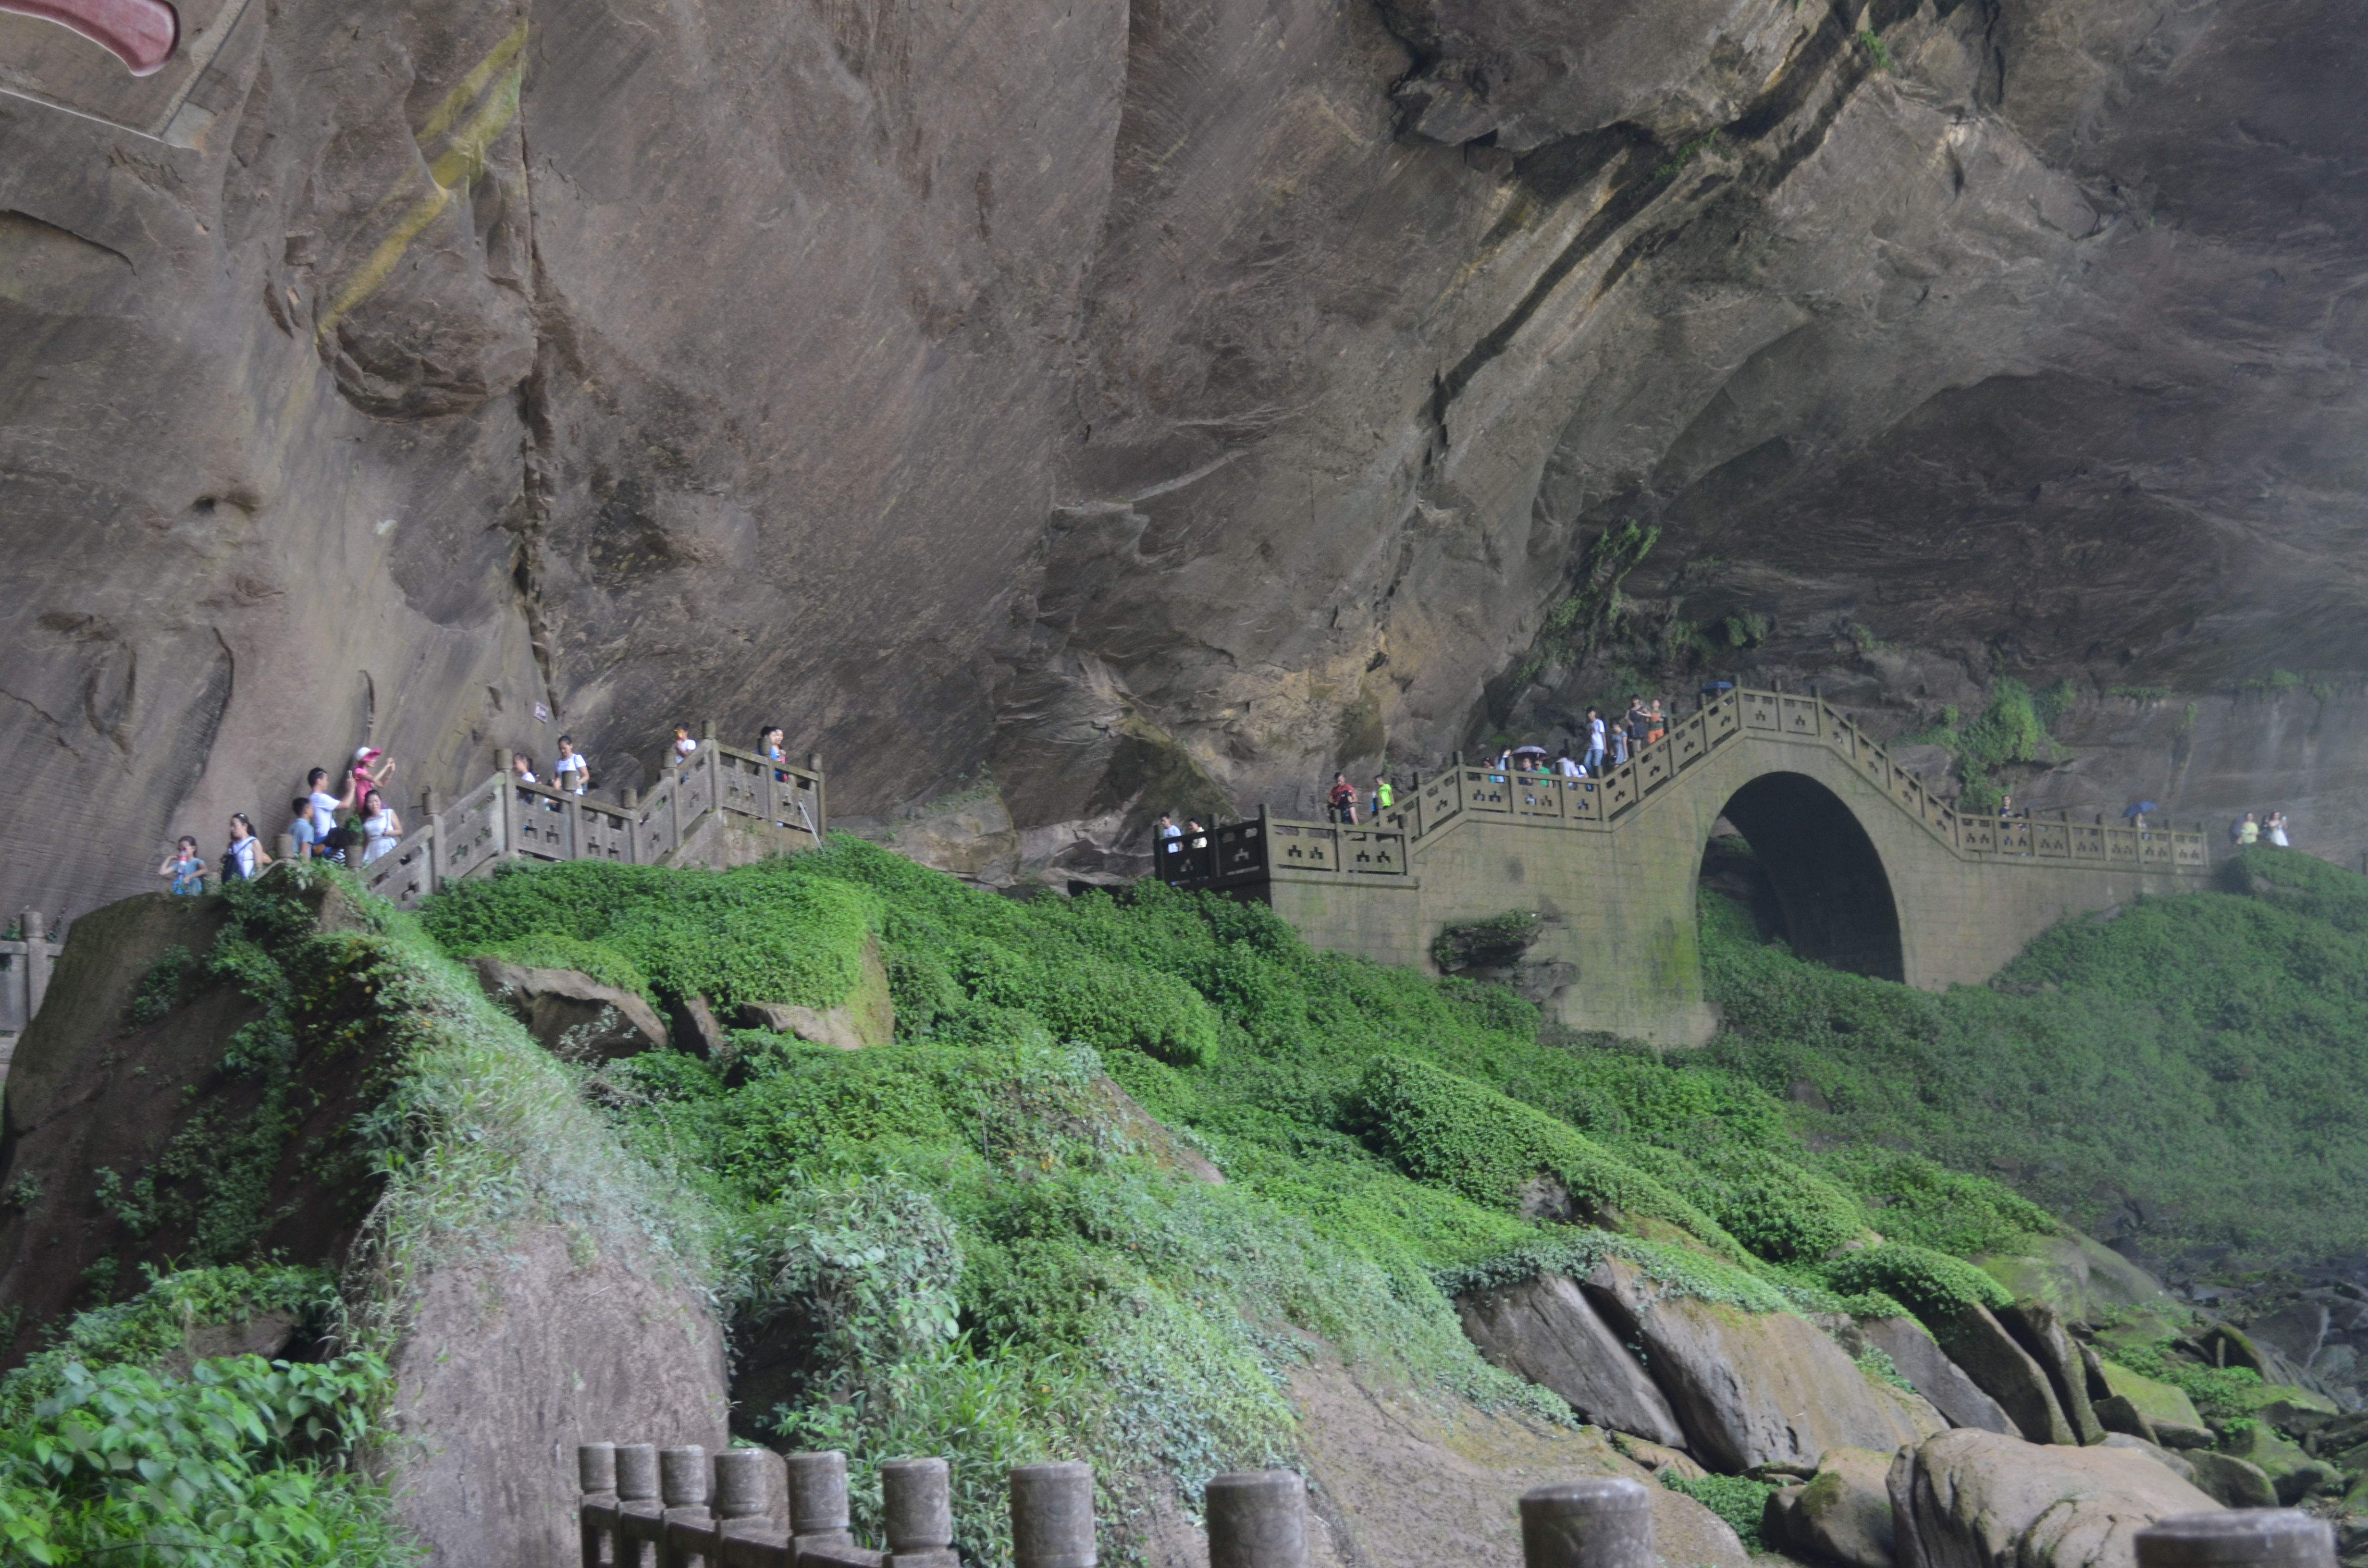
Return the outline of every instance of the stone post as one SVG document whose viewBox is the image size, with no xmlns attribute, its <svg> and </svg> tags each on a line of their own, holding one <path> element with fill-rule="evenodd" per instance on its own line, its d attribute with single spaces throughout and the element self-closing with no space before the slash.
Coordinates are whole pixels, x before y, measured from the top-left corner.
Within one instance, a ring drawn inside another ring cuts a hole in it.
<svg viewBox="0 0 2368 1568">
<path fill-rule="evenodd" d="M 1284 1468 L 1220 1474 L 1206 1483 L 1205 1503 L 1211 1568 L 1305 1568 L 1304 1483 L 1297 1473 Z"/>
<path fill-rule="evenodd" d="M 51 971 L 45 916 L 37 910 L 27 910 L 21 915 L 21 929 L 25 946 L 24 965 L 24 1022 L 28 1030 L 44 1000 Z"/>
<path fill-rule="evenodd" d="M 654 1444 L 620 1444 L 614 1449 L 618 1502 L 618 1522 L 613 1533 L 615 1568 L 641 1568 L 645 1559 L 643 1543 L 653 1539 L 661 1516 L 658 1455 Z"/>
<path fill-rule="evenodd" d="M 765 1453 L 759 1449 L 733 1449 L 715 1454 L 713 1463 L 712 1513 L 719 1519 L 736 1519 L 761 1517 L 767 1510 Z"/>
<path fill-rule="evenodd" d="M 708 1457 L 702 1445 L 687 1445 L 662 1449 L 659 1454 L 660 1488 L 664 1512 L 656 1555 L 657 1568 L 681 1568 L 687 1557 L 698 1554 L 710 1521 L 707 1509 L 709 1477 Z"/>
<path fill-rule="evenodd" d="M 883 1496 L 884 1530 L 891 1568 L 958 1568 L 959 1559 L 951 1549 L 952 1535 L 949 1464 L 942 1457 L 885 1461 L 881 1468 Z"/>
<path fill-rule="evenodd" d="M 421 791 L 421 814 L 415 830 L 424 829 L 427 835 L 426 849 L 427 865 L 425 870 L 424 888 L 430 894 L 440 889 L 443 857 L 441 844 L 438 793 L 430 786 Z"/>
<path fill-rule="evenodd" d="M 1655 1568 L 1650 1494 L 1643 1484 L 1624 1477 L 1588 1478 L 1536 1489 L 1523 1494 L 1519 1503 L 1525 1568 Z"/>
<path fill-rule="evenodd" d="M 793 1554 L 796 1548 L 807 1543 L 851 1541 L 844 1453 L 835 1450 L 791 1454 L 785 1457 Z"/>
<path fill-rule="evenodd" d="M 2136 1533 L 2135 1550 L 2137 1568 L 2334 1568 L 2336 1557 L 2331 1526 L 2297 1509 L 2233 1509 L 2167 1517 Z"/>
<path fill-rule="evenodd" d="M 275 839 L 273 852 L 275 858 L 283 861 L 293 860 L 297 855 L 297 843 L 293 833 L 280 833 Z"/>
<path fill-rule="evenodd" d="M 1097 1568 L 1092 1469 L 1084 1462 L 1069 1461 L 1017 1466 L 1009 1471 L 1009 1509 L 1016 1568 Z"/>
<path fill-rule="evenodd" d="M 616 1502 L 616 1447 L 612 1442 L 578 1445 L 580 1562 L 582 1568 L 603 1568 L 602 1541 L 612 1534 Z"/>
</svg>

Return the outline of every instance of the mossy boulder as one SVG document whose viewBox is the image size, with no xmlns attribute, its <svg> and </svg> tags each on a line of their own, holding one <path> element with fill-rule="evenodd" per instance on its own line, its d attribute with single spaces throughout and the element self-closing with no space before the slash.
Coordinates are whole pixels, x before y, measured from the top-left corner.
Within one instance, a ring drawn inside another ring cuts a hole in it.
<svg viewBox="0 0 2368 1568">
<path fill-rule="evenodd" d="M 2099 1364 L 2112 1395 L 2124 1400 L 2150 1423 L 2168 1422 L 2189 1427 L 2202 1427 L 2204 1424 L 2192 1400 L 2182 1390 L 2132 1370 L 2106 1358 Z"/>
<path fill-rule="evenodd" d="M 1986 1256 L 1975 1260 L 2015 1299 L 2034 1301 L 2047 1306 L 2067 1324 L 2089 1324 L 2120 1313 L 2144 1310 L 2183 1318 L 2184 1312 L 2153 1276 L 2084 1233 L 2074 1233 L 2029 1239 L 2029 1244 L 2014 1253 Z"/>
<path fill-rule="evenodd" d="M 1843 1568 L 1893 1568 L 1896 1549 L 1893 1510 L 1886 1486 L 1892 1453 L 1846 1447 L 1830 1449 L 1819 1458 L 1816 1476 L 1797 1493 L 1786 1513 L 1784 1543 Z"/>
<path fill-rule="evenodd" d="M 1812 1464 L 1829 1448 L 1856 1447 L 1887 1451 L 1919 1437 L 1918 1425 L 1885 1388 L 1877 1386 L 1835 1342 L 1808 1321 L 1787 1312 L 1755 1313 L 1724 1303 L 1663 1293 L 1634 1263 L 1608 1256 L 1587 1279 L 1585 1293 L 1622 1342 L 1641 1346 L 1647 1366 L 1679 1418 L 1691 1453 L 1713 1469 L 1737 1473 L 1768 1463 Z"/>
</svg>

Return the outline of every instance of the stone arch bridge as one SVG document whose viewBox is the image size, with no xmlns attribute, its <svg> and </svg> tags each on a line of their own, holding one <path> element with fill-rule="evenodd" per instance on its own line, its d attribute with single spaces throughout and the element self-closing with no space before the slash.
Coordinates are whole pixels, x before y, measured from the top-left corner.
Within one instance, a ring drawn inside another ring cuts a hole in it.
<svg viewBox="0 0 2368 1568">
<path fill-rule="evenodd" d="M 1521 910 L 1545 917 L 1530 960 L 1564 966 L 1552 1008 L 1565 1024 L 1671 1044 L 1700 1043 L 1716 1026 L 1702 990 L 1695 903 L 1698 869 L 1713 825 L 1724 817 L 1749 842 L 1774 889 L 1795 951 L 1843 969 L 1931 989 L 1984 982 L 2043 929 L 2069 915 L 2115 905 L 2140 894 L 2198 891 L 2210 868 L 2203 833 L 1964 814 L 1932 794 L 1853 723 L 1816 698 L 1748 689 L 1727 692 L 1624 765 L 1588 780 L 1461 765 L 1425 782 L 1377 822 L 1354 827 L 1261 816 L 1162 845 L 1163 881 L 1264 898 L 1316 946 L 1431 969 L 1430 944 L 1445 929 Z"/>
</svg>

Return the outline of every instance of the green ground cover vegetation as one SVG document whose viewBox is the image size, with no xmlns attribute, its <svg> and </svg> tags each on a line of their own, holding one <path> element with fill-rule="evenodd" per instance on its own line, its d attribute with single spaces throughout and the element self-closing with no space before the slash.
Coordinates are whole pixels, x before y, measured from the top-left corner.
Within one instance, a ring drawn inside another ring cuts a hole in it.
<svg viewBox="0 0 2368 1568">
<path fill-rule="evenodd" d="M 267 1074 L 337 1029 L 374 1029 L 382 1085 L 356 1125 L 362 1155 L 383 1187 L 367 1268 L 336 1293 L 341 1360 L 318 1369 L 161 1364 L 188 1302 L 320 1301 L 322 1277 L 260 1267 L 236 1160 L 201 1195 L 213 1251 L 136 1297 L 75 1321 L 0 1393 L 0 1524 L 76 1562 L 90 1540 L 163 1540 L 139 1455 L 215 1468 L 210 1529 L 268 1534 L 285 1487 L 328 1489 L 343 1561 L 394 1562 L 381 1495 L 356 1476 L 410 1278 L 438 1255 L 491 1245 L 524 1216 L 635 1241 L 715 1300 L 742 1360 L 791 1368 L 776 1403 L 738 1415 L 750 1436 L 849 1452 L 859 1515 L 876 1517 L 878 1461 L 920 1450 L 955 1459 L 959 1542 L 982 1563 L 1008 1562 L 996 1480 L 1006 1464 L 1051 1456 L 1094 1460 L 1115 1508 L 1292 1453 L 1293 1369 L 1337 1353 L 1375 1377 L 1554 1422 L 1568 1410 L 1478 1359 L 1456 1325 L 1456 1293 L 1622 1256 L 1670 1290 L 1758 1311 L 1940 1312 L 2003 1294 L 1968 1258 L 2018 1250 L 2065 1215 L 2093 1221 L 2130 1189 L 2174 1196 L 2169 1241 L 2326 1252 L 2359 1245 L 2341 1199 L 2357 1175 L 2368 881 L 2286 854 L 2246 857 L 2230 892 L 2153 902 L 2044 936 L 1995 985 L 1930 995 L 1800 963 L 1724 898 L 1705 897 L 1703 954 L 1728 1029 L 1710 1049 L 1668 1054 L 1551 1027 L 1510 991 L 1314 951 L 1266 908 L 1146 886 L 1131 898 L 1005 900 L 847 838 L 817 853 L 722 873 L 575 865 L 509 870 L 439 894 L 416 921 L 363 900 L 333 934 L 312 916 L 325 872 L 258 883 L 204 968 L 247 988 L 265 1016 L 228 1047 L 242 1070 Z M 454 957 L 484 952 L 590 970 L 654 996 L 837 1005 L 877 953 L 896 1006 L 894 1044 L 847 1052 L 744 1029 L 713 1059 L 669 1050 L 594 1067 L 556 1062 L 484 1000 Z M 191 975 L 142 988 L 142 1006 L 169 1009 Z M 131 1454 L 103 1475 L 75 1455 Z M 1983 1175 L 2005 1159 L 2023 1195 Z"/>
<path fill-rule="evenodd" d="M 1703 1061 L 1778 1095 L 1811 1085 L 1833 1109 L 1793 1112 L 1801 1127 L 1850 1153 L 1822 1159 L 1823 1169 L 1877 1201 L 1877 1229 L 1959 1253 L 1983 1250 L 1971 1233 L 1912 1234 L 1902 1210 L 1922 1200 L 1857 1164 L 1904 1147 L 1957 1170 L 2009 1170 L 2021 1192 L 2087 1230 L 2109 1230 L 2134 1197 L 2147 1201 L 2139 1243 L 2159 1256 L 2226 1246 L 2228 1269 L 2368 1250 L 2368 1217 L 2353 1198 L 2368 1176 L 2368 879 L 2290 850 L 2254 849 L 2225 865 L 2218 892 L 2138 902 L 2110 920 L 2074 919 L 2043 935 L 1990 984 L 1930 994 L 1802 963 L 1755 938 L 1738 910 L 1722 901 L 1704 905 L 1707 979 L 1726 1027 Z"/>
<path fill-rule="evenodd" d="M 964 886 L 866 844 L 842 839 L 822 852 L 734 872 L 650 874 L 586 864 L 504 873 L 432 900 L 422 922 L 451 952 L 518 951 L 552 937 L 604 946 L 653 978 L 759 974 L 818 1006 L 841 994 L 867 941 L 882 953 L 897 1016 L 893 1046 L 849 1053 L 746 1030 L 717 1059 L 654 1051 L 590 1074 L 585 1086 L 630 1151 L 706 1207 L 717 1243 L 716 1290 L 744 1360 L 797 1358 L 797 1385 L 772 1409 L 740 1412 L 752 1435 L 849 1451 L 859 1508 L 876 1506 L 876 1462 L 922 1446 L 956 1459 L 962 1544 L 990 1561 L 1004 1555 L 994 1479 L 1008 1462 L 1059 1454 L 1091 1458 L 1122 1509 L 1139 1484 L 1172 1483 L 1190 1499 L 1209 1474 L 1292 1451 L 1291 1369 L 1311 1355 L 1341 1354 L 1380 1377 L 1566 1422 L 1559 1402 L 1482 1363 L 1457 1328 L 1453 1294 L 1622 1255 L 1670 1289 L 1756 1310 L 1901 1310 L 1886 1287 L 1977 1270 L 1907 1242 L 1869 1252 L 1844 1278 L 1827 1255 L 1873 1242 L 1867 1195 L 1898 1192 L 1909 1233 L 1945 1247 L 2005 1246 L 2055 1221 L 1995 1184 L 1887 1150 L 1819 1166 L 1804 1151 L 1782 1100 L 1708 1059 L 1560 1034 L 1510 992 L 1314 951 L 1265 907 L 1166 891 L 1018 902 Z M 718 930 L 709 913 L 778 900 L 850 915 L 826 929 L 801 922 L 768 951 L 761 920 Z M 1115 1108 L 1130 1096 L 1171 1131 L 1151 1134 Z M 1222 1186 L 1194 1176 L 1196 1159 L 1223 1170 Z"/>
</svg>

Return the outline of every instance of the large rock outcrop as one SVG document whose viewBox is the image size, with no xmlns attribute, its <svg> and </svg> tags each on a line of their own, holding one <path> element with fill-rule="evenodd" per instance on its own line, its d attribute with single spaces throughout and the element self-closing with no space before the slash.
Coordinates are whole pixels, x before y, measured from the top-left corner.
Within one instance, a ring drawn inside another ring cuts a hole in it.
<svg viewBox="0 0 2368 1568">
<path fill-rule="evenodd" d="M 0 1313 L 12 1335 L 0 1353 L 12 1365 L 73 1312 L 136 1295 L 141 1270 L 274 1257 L 340 1271 L 348 1333 L 384 1350 L 397 1382 L 387 1420 L 405 1439 L 387 1448 L 397 1515 L 437 1566 L 496 1562 L 557 1568 L 577 1562 L 573 1444 L 619 1438 L 723 1444 L 728 1392 L 722 1332 L 703 1280 L 657 1237 L 654 1200 L 631 1161 L 535 1043 L 458 969 L 386 941 L 372 915 L 324 881 L 299 890 L 278 871 L 259 890 L 278 906 L 245 921 L 222 899 L 142 895 L 75 922 L 41 1012 L 18 1045 L 0 1128 Z M 269 1351 L 289 1335 L 260 1320 L 188 1354 Z M 393 1118 L 407 1127 L 407 1160 L 374 1161 L 372 1136 Z M 234 967 L 209 963 L 228 934 Z"/>
<path fill-rule="evenodd" d="M 1887 1476 L 1900 1568 L 2129 1568 L 2135 1533 L 2159 1517 L 2213 1510 L 2218 1504 L 2145 1452 L 2102 1447 L 2072 1449 L 2033 1445 L 1987 1431 L 1952 1430 L 1898 1453 Z"/>
<path fill-rule="evenodd" d="M 1865 1375 L 1832 1340 L 1807 1320 L 1786 1313 L 1758 1313 L 1684 1296 L 1662 1294 L 1633 1264 L 1610 1257 L 1587 1280 L 1587 1293 L 1622 1340 L 1638 1344 L 1686 1434 L 1690 1452 L 1714 1469 L 1735 1472 L 1769 1463 L 1814 1464 L 1827 1449 L 1849 1447 L 1888 1452 L 1940 1428 L 1943 1423 L 1927 1407 L 1918 1413 Z"/>
<path fill-rule="evenodd" d="M 2368 832 L 2368 703 L 2344 671 L 2368 667 L 2358 585 L 2351 464 L 2362 390 L 2360 74 L 2368 22 L 2340 0 L 2257 0 L 2165 13 L 2147 0 L 1889 0 L 1862 14 L 1782 0 L 1588 5 L 1224 0 L 1076 8 L 723 0 L 666 12 L 427 1 L 361 34 L 321 9 L 245 6 L 161 142 L 22 97 L 0 97 L 0 539 L 16 588 L 0 617 L 1 907 L 78 914 L 141 884 L 152 845 L 277 805 L 367 735 L 404 758 L 403 786 L 463 784 L 505 744 L 543 756 L 566 727 L 612 785 L 636 783 L 672 716 L 780 723 L 829 758 L 840 809 L 881 816 L 994 771 L 993 862 L 1109 869 L 1160 804 L 1308 807 L 1334 764 L 1429 766 L 1471 733 L 1564 725 L 1617 657 L 1674 689 L 1716 665 L 1805 681 L 1889 721 L 1976 698 L 1993 668 L 2081 677 L 2068 766 L 2033 799 L 2088 807 L 2142 791 L 2186 817 L 2284 801 L 2314 848 L 2349 858 Z M 1595 543 L 1629 518 L 1660 527 L 1660 544 L 1614 597 Z"/>
<path fill-rule="evenodd" d="M 1490 1361 L 1561 1396 L 1584 1420 L 1662 1445 L 1683 1449 L 1687 1437 L 1668 1400 L 1634 1356 L 1604 1324 L 1575 1283 L 1564 1276 L 1549 1274 L 1513 1286 L 1474 1293 L 1457 1302 L 1465 1334 Z"/>
</svg>

